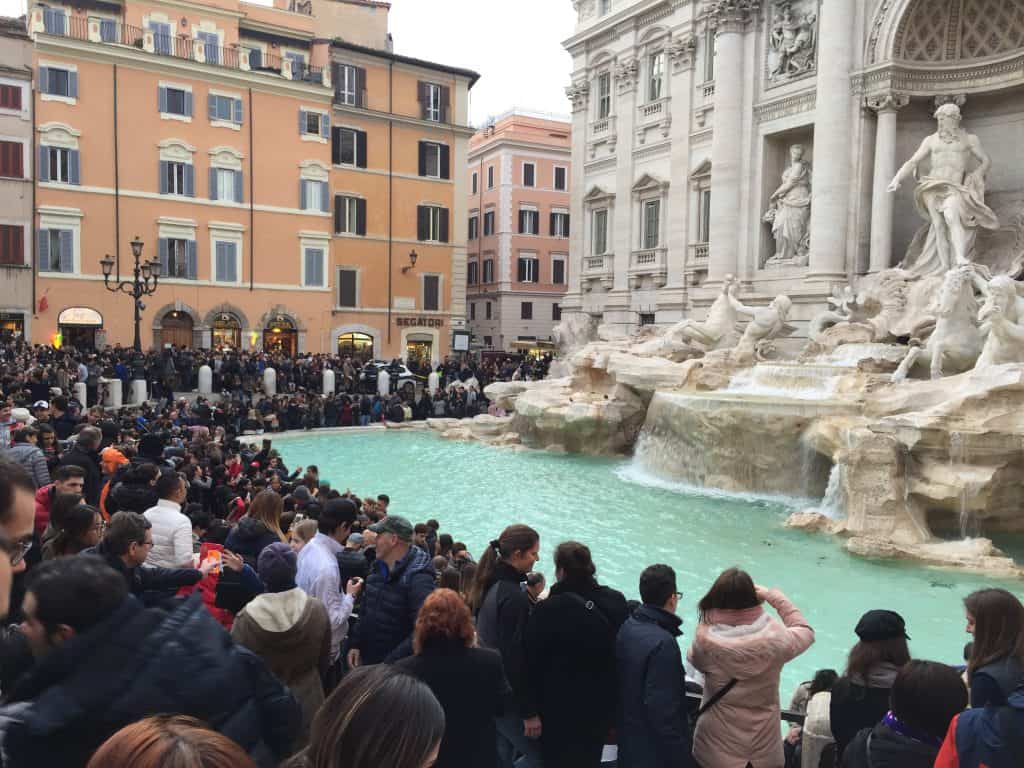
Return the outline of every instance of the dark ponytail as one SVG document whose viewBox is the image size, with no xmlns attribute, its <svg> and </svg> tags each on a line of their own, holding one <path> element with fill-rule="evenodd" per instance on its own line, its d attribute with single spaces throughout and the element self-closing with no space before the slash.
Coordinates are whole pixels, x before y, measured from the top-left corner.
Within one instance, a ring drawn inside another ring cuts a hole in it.
<svg viewBox="0 0 1024 768">
<path fill-rule="evenodd" d="M 486 594 L 496 581 L 495 569 L 499 560 L 507 561 L 515 552 L 529 550 L 539 542 L 539 533 L 529 526 L 518 524 L 508 526 L 496 540 L 492 540 L 478 561 L 476 575 L 467 597 L 471 609 L 474 615 L 478 614 Z"/>
</svg>

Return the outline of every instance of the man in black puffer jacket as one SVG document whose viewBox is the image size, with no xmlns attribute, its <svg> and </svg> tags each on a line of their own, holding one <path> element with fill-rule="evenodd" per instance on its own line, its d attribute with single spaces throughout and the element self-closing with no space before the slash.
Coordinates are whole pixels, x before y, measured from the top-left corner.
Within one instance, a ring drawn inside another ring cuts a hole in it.
<svg viewBox="0 0 1024 768">
<path fill-rule="evenodd" d="M 363 612 L 352 634 L 348 662 L 351 667 L 381 663 L 391 663 L 412 654 L 412 634 L 420 607 L 435 587 L 435 573 L 429 556 L 422 550 L 412 545 L 413 527 L 406 518 L 390 515 L 368 529 L 376 535 L 376 559 L 366 583 Z"/>
<path fill-rule="evenodd" d="M 45 562 L 30 575 L 25 602 L 23 630 L 37 662 L 16 684 L 0 710 L 0 762 L 6 768 L 49 766 L 83 768 L 94 751 L 121 727 L 154 714 L 183 714 L 198 718 L 240 745 L 261 768 L 275 766 L 290 753 L 301 718 L 299 706 L 258 657 L 235 643 L 207 611 L 198 595 L 181 602 L 170 612 L 146 608 L 128 592 L 123 578 L 95 556 L 84 555 Z"/>
</svg>

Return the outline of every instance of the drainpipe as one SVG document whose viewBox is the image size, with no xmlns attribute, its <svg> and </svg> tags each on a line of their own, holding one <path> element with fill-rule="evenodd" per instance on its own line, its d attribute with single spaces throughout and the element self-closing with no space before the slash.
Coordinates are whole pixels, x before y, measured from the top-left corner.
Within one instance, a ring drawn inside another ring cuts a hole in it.
<svg viewBox="0 0 1024 768">
<path fill-rule="evenodd" d="M 250 227 L 250 250 L 250 284 L 249 288 L 250 292 L 254 292 L 254 253 L 255 243 L 254 194 L 254 125 L 253 92 L 250 86 L 248 92 L 249 129 L 250 201 L 249 205 Z"/>
<path fill-rule="evenodd" d="M 113 78 L 113 129 L 114 151 L 115 213 L 115 249 L 116 279 L 120 283 L 120 198 L 119 175 L 119 134 L 118 125 L 119 121 L 118 100 L 118 69 L 115 63 L 112 70 Z"/>
<path fill-rule="evenodd" d="M 37 123 L 36 95 L 38 84 L 35 80 L 35 75 L 30 73 L 29 83 L 32 108 L 31 127 L 32 135 L 30 164 L 33 170 L 32 177 L 32 217 L 30 223 L 31 252 L 30 257 L 32 273 L 31 304 L 31 316 L 37 319 L 37 286 L 38 266 L 37 262 L 38 244 L 38 228 L 36 224 L 38 177 L 39 173 L 38 162 Z M 25 330 L 23 326 L 23 335 Z"/>
<path fill-rule="evenodd" d="M 393 244 L 393 63 L 393 59 L 389 59 L 388 98 L 388 196 L 389 200 L 388 213 L 388 281 L 387 332 L 387 339 L 389 345 L 392 340 L 393 274 L 392 272 L 393 254 L 392 248 Z"/>
</svg>

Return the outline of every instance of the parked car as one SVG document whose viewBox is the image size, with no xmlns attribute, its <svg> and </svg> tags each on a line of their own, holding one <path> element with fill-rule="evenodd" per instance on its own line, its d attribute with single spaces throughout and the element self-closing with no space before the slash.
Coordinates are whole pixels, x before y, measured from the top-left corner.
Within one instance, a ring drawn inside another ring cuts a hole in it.
<svg viewBox="0 0 1024 768">
<path fill-rule="evenodd" d="M 364 364 L 359 374 L 360 390 L 364 392 L 372 393 L 377 391 L 377 384 L 380 371 L 389 369 L 389 376 L 392 363 L 385 361 L 377 360 Z M 415 393 L 415 386 L 417 378 L 404 364 L 400 364 L 399 369 L 397 390 L 411 396 Z M 393 383 L 391 389 L 395 389 Z"/>
</svg>

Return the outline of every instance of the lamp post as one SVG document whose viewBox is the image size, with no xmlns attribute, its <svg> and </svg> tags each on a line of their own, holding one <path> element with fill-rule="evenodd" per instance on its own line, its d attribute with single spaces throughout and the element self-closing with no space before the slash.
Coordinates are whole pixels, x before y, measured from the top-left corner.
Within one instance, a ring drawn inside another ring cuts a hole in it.
<svg viewBox="0 0 1024 768">
<path fill-rule="evenodd" d="M 115 293 L 120 291 L 133 297 L 134 315 L 134 338 L 133 347 L 136 352 L 142 352 L 140 334 L 141 312 L 145 307 L 141 297 L 154 294 L 157 288 L 162 266 L 159 261 L 141 261 L 144 243 L 137 235 L 130 243 L 134 259 L 133 280 L 120 280 L 111 285 L 110 279 L 115 261 L 109 254 L 100 260 L 104 278 L 105 287 L 110 291 Z"/>
</svg>

